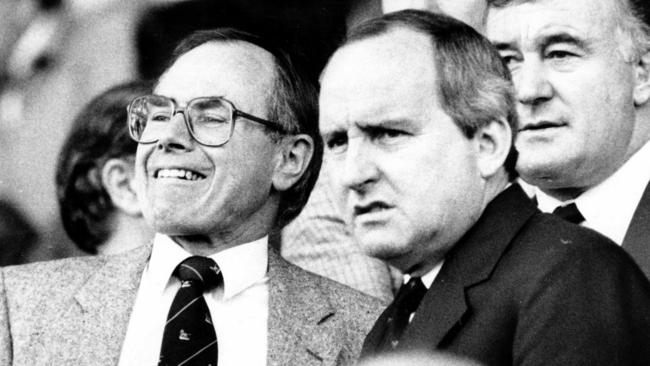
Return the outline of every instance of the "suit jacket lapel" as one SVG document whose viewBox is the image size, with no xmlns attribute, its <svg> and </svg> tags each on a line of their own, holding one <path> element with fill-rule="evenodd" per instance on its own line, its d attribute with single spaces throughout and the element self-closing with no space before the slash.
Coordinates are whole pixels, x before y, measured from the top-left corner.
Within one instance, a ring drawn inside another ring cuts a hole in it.
<svg viewBox="0 0 650 366">
<path fill-rule="evenodd" d="M 453 334 L 454 327 L 462 325 L 463 316 L 467 315 L 466 290 L 470 287 L 488 280 L 499 260 L 519 231 L 532 216 L 537 212 L 536 208 L 518 185 L 514 184 L 493 200 L 487 207 L 479 220 L 454 247 L 446 257 L 445 262 L 435 281 L 427 292 L 404 335 L 397 349 L 434 349 L 445 346 L 445 336 Z"/>
<path fill-rule="evenodd" d="M 48 363 L 55 364 L 66 364 L 74 361 L 81 364 L 114 365 L 118 362 L 122 344 L 142 273 L 151 251 L 151 246 L 147 245 L 124 254 L 102 258 L 87 263 L 84 268 L 74 269 L 88 273 L 88 279 L 75 296 L 67 312 L 52 321 L 49 330 L 54 335 L 66 335 L 52 338 L 55 343 L 47 347 L 55 353 Z"/>
<path fill-rule="evenodd" d="M 650 182 L 646 188 L 638 205 L 624 239 L 622 245 L 627 251 L 636 261 L 644 272 L 646 277 L 650 278 Z"/>
<path fill-rule="evenodd" d="M 313 278 L 308 277 L 305 272 L 283 260 L 274 250 L 269 249 L 269 304 L 268 335 L 268 366 L 295 365 L 334 365 L 342 339 L 335 329 L 336 324 L 328 320 L 335 311 L 326 297 L 314 283 Z"/>
</svg>

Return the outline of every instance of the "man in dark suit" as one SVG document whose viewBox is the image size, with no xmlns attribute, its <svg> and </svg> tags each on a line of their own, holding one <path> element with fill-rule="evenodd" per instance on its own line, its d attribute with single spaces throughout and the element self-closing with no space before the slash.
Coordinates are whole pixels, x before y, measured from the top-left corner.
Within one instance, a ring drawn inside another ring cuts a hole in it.
<svg viewBox="0 0 650 366">
<path fill-rule="evenodd" d="M 282 227 L 300 212 L 317 177 L 323 148 L 317 129 L 316 92 L 282 51 L 258 37 L 231 29 L 196 32 L 178 46 L 175 59 L 158 81 L 153 94 L 136 97 L 129 106 L 128 120 L 131 137 L 138 142 L 135 166 L 135 188 L 146 221 L 156 232 L 153 243 L 116 256 L 96 256 L 5 268 L 0 272 L 0 365 L 266 365 L 351 365 L 358 359 L 364 337 L 383 308 L 379 301 L 347 287 L 305 271 L 284 261 L 268 244 L 268 235 L 274 227 Z"/>
<path fill-rule="evenodd" d="M 524 180 L 534 186 L 534 194 L 539 207 L 543 212 L 552 212 L 563 206 L 574 208 L 572 221 L 600 232 L 627 250 L 650 279 L 650 28 L 650 2 L 635 0 L 581 0 L 568 2 L 557 0 L 520 1 L 492 0 L 487 21 L 487 36 L 498 49 L 512 73 L 520 119 L 516 145 L 520 154 L 517 169 Z"/>
<path fill-rule="evenodd" d="M 571 224 L 554 216 L 540 213 L 514 181 L 516 157 L 513 142 L 516 132 L 517 119 L 508 71 L 489 42 L 469 26 L 446 16 L 416 11 L 402 11 L 374 19 L 352 30 L 345 44 L 332 57 L 322 76 L 320 102 L 321 134 L 327 147 L 325 155 L 345 193 L 351 229 L 365 251 L 395 266 L 406 274 L 405 283 L 365 340 L 362 356 L 369 357 L 392 351 L 443 350 L 469 357 L 488 365 L 643 365 L 650 361 L 650 284 L 631 257 L 604 236 Z"/>
</svg>

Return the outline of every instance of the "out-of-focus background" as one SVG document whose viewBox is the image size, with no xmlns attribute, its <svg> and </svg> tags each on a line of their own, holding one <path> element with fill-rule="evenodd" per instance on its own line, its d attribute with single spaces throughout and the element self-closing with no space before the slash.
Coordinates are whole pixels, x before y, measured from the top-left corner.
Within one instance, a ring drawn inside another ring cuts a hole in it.
<svg viewBox="0 0 650 366">
<path fill-rule="evenodd" d="M 2 151 L 0 158 L 0 265 L 23 263 L 82 254 L 65 235 L 60 222 L 54 187 L 54 172 L 58 153 L 74 117 L 91 98 L 116 83 L 136 78 L 155 78 L 162 69 L 175 43 L 193 30 L 226 26 L 233 26 L 275 37 L 290 46 L 308 66 L 312 76 L 316 77 L 348 27 L 372 16 L 380 15 L 383 7 L 387 9 L 400 0 L 275 0 L 140 0 L 1 0 L 0 6 L 0 144 Z"/>
</svg>

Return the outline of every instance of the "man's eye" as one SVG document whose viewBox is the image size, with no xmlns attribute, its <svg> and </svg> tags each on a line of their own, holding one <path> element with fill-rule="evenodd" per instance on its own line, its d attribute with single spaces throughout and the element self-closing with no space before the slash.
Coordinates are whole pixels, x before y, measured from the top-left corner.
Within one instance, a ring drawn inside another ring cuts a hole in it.
<svg viewBox="0 0 650 366">
<path fill-rule="evenodd" d="M 220 116 L 206 115 L 201 115 L 194 121 L 196 122 L 204 124 L 221 124 L 226 122 L 226 119 Z"/>
<path fill-rule="evenodd" d="M 344 151 L 348 141 L 346 133 L 335 133 L 328 137 L 327 137 L 325 142 L 328 150 L 336 153 Z"/>
<path fill-rule="evenodd" d="M 547 53 L 546 57 L 550 59 L 564 59 L 575 56 L 575 54 L 571 52 L 563 50 L 555 50 Z"/>
<path fill-rule="evenodd" d="M 516 53 L 512 52 L 507 52 L 503 51 L 505 52 L 500 52 L 501 59 L 502 59 L 505 65 L 510 67 L 511 66 L 520 60 L 520 58 Z"/>
<path fill-rule="evenodd" d="M 401 137 L 405 136 L 406 134 L 405 132 L 400 130 L 392 129 L 380 128 L 382 129 L 377 129 L 373 130 L 370 134 L 372 139 L 383 142 L 389 142 Z"/>
<path fill-rule="evenodd" d="M 169 121 L 169 116 L 166 114 L 155 114 L 151 116 L 150 117 L 150 121 L 155 122 L 165 122 Z"/>
</svg>

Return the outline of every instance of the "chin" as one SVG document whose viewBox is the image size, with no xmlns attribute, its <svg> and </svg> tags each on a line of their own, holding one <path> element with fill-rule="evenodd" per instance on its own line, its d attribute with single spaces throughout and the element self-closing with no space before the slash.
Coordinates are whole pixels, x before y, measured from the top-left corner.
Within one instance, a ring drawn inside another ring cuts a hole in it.
<svg viewBox="0 0 650 366">
<path fill-rule="evenodd" d="M 518 163 L 516 168 L 522 178 L 525 181 L 530 184 L 540 186 L 554 185 L 567 179 L 566 175 L 575 171 L 575 167 L 570 162 L 555 160 L 532 161 L 529 159 L 521 159 Z"/>
<path fill-rule="evenodd" d="M 391 240 L 392 236 L 385 235 L 369 235 L 367 234 L 357 238 L 358 243 L 366 254 L 375 258 L 377 258 L 387 262 L 392 262 L 396 260 L 396 258 L 400 258 L 406 255 L 409 251 L 407 246 L 401 245 L 398 239 Z"/>
</svg>

